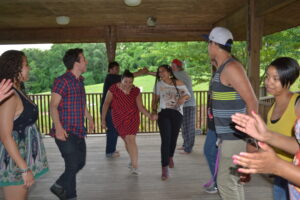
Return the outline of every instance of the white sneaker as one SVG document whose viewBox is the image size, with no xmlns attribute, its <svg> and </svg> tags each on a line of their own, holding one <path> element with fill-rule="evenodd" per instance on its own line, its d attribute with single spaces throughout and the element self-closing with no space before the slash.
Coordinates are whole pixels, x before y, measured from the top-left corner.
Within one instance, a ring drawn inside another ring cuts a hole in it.
<svg viewBox="0 0 300 200">
<path fill-rule="evenodd" d="M 132 163 L 130 162 L 128 163 L 128 167 L 131 171 L 133 167 L 132 168 Z"/>
<path fill-rule="evenodd" d="M 140 171 L 136 168 L 131 168 L 130 172 L 132 174 L 130 175 L 135 175 L 136 176 L 140 175 Z"/>
</svg>

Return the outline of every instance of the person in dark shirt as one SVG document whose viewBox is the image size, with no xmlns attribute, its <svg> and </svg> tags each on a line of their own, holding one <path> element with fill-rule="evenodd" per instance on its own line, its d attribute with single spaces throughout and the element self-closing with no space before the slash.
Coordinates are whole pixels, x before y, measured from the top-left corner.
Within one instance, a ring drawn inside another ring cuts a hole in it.
<svg viewBox="0 0 300 200">
<path fill-rule="evenodd" d="M 106 117 L 106 128 L 107 126 L 106 135 L 107 136 L 106 143 L 106 157 L 109 158 L 116 158 L 120 156 L 120 152 L 116 150 L 117 140 L 119 135 L 112 122 L 111 109 L 108 109 Z M 109 63 L 108 68 L 108 73 L 105 79 L 104 85 L 103 88 L 103 92 L 102 96 L 100 110 L 102 114 L 102 109 L 106 96 L 107 93 L 110 87 L 116 83 L 121 82 L 121 75 L 119 75 L 120 70 L 120 66 L 118 62 L 114 61 Z M 136 77 L 137 76 L 138 76 L 146 74 L 148 72 L 147 68 L 143 68 L 132 74 Z"/>
<path fill-rule="evenodd" d="M 111 109 L 109 109 L 106 116 L 106 120 L 107 128 L 106 133 L 107 137 L 106 140 L 106 157 L 111 158 L 119 157 L 120 156 L 119 151 L 116 150 L 117 141 L 118 137 L 118 133 L 113 124 L 112 119 L 111 113 Z M 121 75 L 119 75 L 120 68 L 118 63 L 114 61 L 114 62 L 109 63 L 108 68 L 108 73 L 105 79 L 105 80 L 103 88 L 103 92 L 101 101 L 101 105 L 100 109 L 102 114 L 102 109 L 106 96 L 107 93 L 111 85 L 112 85 L 121 81 Z"/>
</svg>

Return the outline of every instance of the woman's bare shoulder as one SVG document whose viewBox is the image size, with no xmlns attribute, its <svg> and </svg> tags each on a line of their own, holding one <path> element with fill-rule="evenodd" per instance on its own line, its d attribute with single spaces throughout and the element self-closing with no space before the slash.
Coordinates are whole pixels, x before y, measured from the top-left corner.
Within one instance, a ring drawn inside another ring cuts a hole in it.
<svg viewBox="0 0 300 200">
<path fill-rule="evenodd" d="M 18 106 L 18 99 L 20 98 L 16 92 L 14 92 L 11 96 L 4 100 L 0 105 L 0 113 L 12 112 L 16 112 L 15 111 Z"/>
<path fill-rule="evenodd" d="M 176 85 L 180 86 L 185 85 L 184 82 L 180 80 L 176 80 Z"/>
</svg>

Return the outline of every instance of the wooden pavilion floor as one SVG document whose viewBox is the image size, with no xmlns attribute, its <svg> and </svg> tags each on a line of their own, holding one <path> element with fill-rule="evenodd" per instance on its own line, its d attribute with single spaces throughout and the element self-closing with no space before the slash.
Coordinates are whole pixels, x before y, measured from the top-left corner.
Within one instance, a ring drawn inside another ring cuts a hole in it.
<svg viewBox="0 0 300 200">
<path fill-rule="evenodd" d="M 87 162 L 85 168 L 77 175 L 77 187 L 78 199 L 83 200 L 157 200 L 218 200 L 221 198 L 216 194 L 207 194 L 204 190 L 201 185 L 206 182 L 210 178 L 208 168 L 202 152 L 205 136 L 201 135 L 197 135 L 194 151 L 188 155 L 183 155 L 176 152 L 174 161 L 175 163 L 175 168 L 171 170 L 171 178 L 166 181 L 161 181 L 160 177 L 161 173 L 160 160 L 160 138 L 158 134 L 144 134 L 137 137 L 137 141 L 139 148 L 139 161 L 141 174 L 138 176 L 129 176 L 129 169 L 127 167 L 129 160 L 122 141 L 118 140 L 118 148 L 121 153 L 121 157 L 114 159 L 108 159 L 104 156 L 105 144 L 105 137 L 101 136 L 89 136 L 87 139 Z M 49 173 L 40 178 L 31 189 L 30 193 L 29 200 L 53 200 L 58 199 L 48 189 L 63 171 L 63 162 L 57 147 L 52 138 L 46 137 L 44 141 L 50 166 Z M 259 199 L 268 200 L 272 200 L 271 185 L 269 180 L 259 175 L 252 176 L 251 182 L 246 185 L 246 200 L 255 200 Z M 178 145 L 182 143 L 181 135 L 179 136 Z M 1 190 L 0 195 L 0 199 L 4 198 Z"/>
</svg>

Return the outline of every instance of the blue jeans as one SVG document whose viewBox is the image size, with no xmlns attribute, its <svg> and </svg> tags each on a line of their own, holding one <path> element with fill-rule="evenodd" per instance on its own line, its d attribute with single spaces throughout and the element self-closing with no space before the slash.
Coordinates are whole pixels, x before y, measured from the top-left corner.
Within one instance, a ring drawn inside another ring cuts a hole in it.
<svg viewBox="0 0 300 200">
<path fill-rule="evenodd" d="M 276 200 L 289 200 L 289 196 L 288 181 L 278 176 L 275 176 L 274 182 L 273 185 L 273 199 Z"/>
<path fill-rule="evenodd" d="M 76 174 L 84 167 L 86 159 L 86 146 L 85 139 L 83 138 L 79 138 L 78 136 L 74 135 L 69 135 L 69 136 L 66 141 L 63 141 L 55 139 L 55 141 L 60 151 L 65 163 L 65 170 L 57 180 L 56 183 L 64 188 L 66 192 L 67 199 L 77 197 L 76 190 Z"/>
<path fill-rule="evenodd" d="M 217 136 L 216 132 L 214 130 L 208 129 L 206 136 L 205 144 L 204 145 L 204 154 L 208 163 L 209 168 L 211 173 L 211 176 L 213 176 L 215 171 L 215 164 L 217 156 L 218 147 L 216 146 Z M 216 178 L 215 181 L 216 183 Z"/>
<path fill-rule="evenodd" d="M 117 141 L 118 137 L 118 133 L 114 126 L 113 122 L 112 121 L 111 109 L 110 108 L 107 112 L 106 119 L 106 124 L 107 128 L 106 135 L 106 156 L 111 156 L 116 150 Z"/>
</svg>

